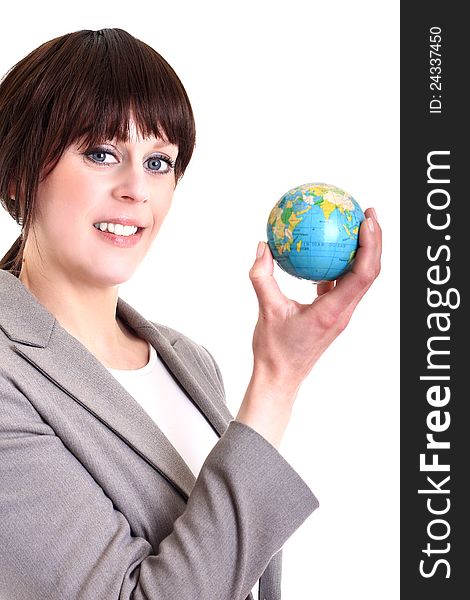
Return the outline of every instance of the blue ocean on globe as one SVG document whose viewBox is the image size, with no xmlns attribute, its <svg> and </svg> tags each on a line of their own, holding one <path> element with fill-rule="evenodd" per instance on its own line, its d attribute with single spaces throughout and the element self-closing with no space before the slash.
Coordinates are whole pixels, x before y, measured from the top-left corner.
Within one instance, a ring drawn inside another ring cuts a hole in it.
<svg viewBox="0 0 470 600">
<path fill-rule="evenodd" d="M 269 215 L 267 227 L 267 237 L 269 246 L 276 262 L 284 271 L 298 278 L 318 282 L 335 280 L 345 273 L 352 267 L 358 246 L 359 227 L 365 217 L 361 208 L 351 195 L 336 186 L 323 183 L 308 183 L 296 187 L 285 193 L 276 204 Z"/>
</svg>

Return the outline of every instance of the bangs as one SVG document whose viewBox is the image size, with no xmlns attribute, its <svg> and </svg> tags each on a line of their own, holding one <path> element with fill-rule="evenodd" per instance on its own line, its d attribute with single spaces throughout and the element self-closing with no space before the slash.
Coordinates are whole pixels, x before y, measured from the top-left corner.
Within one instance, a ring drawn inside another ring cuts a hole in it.
<svg viewBox="0 0 470 600">
<path fill-rule="evenodd" d="M 193 132 L 193 116 L 187 95 L 173 70 L 159 54 L 145 44 L 119 30 L 104 30 L 104 32 L 91 32 L 89 43 L 81 48 L 82 56 L 75 56 L 75 65 L 71 65 L 67 80 L 71 83 L 61 93 L 70 108 L 68 117 L 74 125 L 71 142 L 85 135 L 85 143 L 94 143 L 105 140 L 114 139 L 126 142 L 129 138 L 129 121 L 131 114 L 135 120 L 139 133 L 144 137 L 154 136 L 180 146 L 183 140 L 189 140 Z M 79 77 L 73 76 L 78 64 L 81 72 Z"/>
<path fill-rule="evenodd" d="M 80 145 L 90 145 L 113 139 L 123 142 L 130 138 L 129 122 L 133 117 L 139 134 L 143 137 L 155 136 L 178 146 L 178 156 L 175 167 L 176 181 L 181 177 L 191 157 L 195 141 L 195 128 L 193 115 L 189 100 L 183 86 L 173 69 L 154 49 L 120 29 L 105 29 L 98 31 L 80 31 L 49 42 L 41 47 L 41 79 L 32 98 L 41 103 L 39 109 L 43 114 L 43 147 L 47 154 L 42 156 L 43 178 L 50 173 L 67 147 L 80 140 Z"/>
</svg>

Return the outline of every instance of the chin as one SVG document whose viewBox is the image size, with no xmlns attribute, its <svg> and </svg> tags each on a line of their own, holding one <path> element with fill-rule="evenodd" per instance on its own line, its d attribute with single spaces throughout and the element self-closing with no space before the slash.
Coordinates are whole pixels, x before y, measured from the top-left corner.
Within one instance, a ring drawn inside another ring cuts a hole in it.
<svg viewBox="0 0 470 600">
<path fill-rule="evenodd" d="M 107 268 L 97 268 L 97 265 L 93 266 L 85 275 L 86 279 L 91 282 L 95 282 L 98 287 L 113 287 L 127 282 L 133 275 L 137 267 L 135 264 L 127 265 L 114 263 L 114 264 Z"/>
<path fill-rule="evenodd" d="M 132 273 L 128 275 L 116 276 L 113 278 L 108 277 L 100 282 L 103 287 L 113 287 L 118 286 L 125 283 L 131 278 L 132 274 Z"/>
<path fill-rule="evenodd" d="M 114 273 L 108 273 L 102 277 L 101 281 L 103 285 L 108 286 L 115 286 L 123 284 L 130 280 L 136 269 L 130 270 L 126 270 L 122 269 L 117 271 Z"/>
</svg>

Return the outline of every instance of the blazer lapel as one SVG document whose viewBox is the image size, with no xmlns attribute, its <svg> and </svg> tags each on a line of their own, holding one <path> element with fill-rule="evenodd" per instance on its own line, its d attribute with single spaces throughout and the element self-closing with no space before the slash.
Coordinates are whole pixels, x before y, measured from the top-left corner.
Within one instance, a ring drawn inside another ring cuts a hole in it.
<svg viewBox="0 0 470 600">
<path fill-rule="evenodd" d="M 133 308 L 119 297 L 117 307 L 117 314 L 123 319 L 143 338 L 152 344 L 176 381 L 183 389 L 203 414 L 220 437 L 227 427 L 229 422 L 233 417 L 228 409 L 224 398 L 219 391 L 220 387 L 213 384 L 206 375 L 207 369 L 202 361 L 196 368 L 190 369 L 189 365 L 193 365 L 197 361 L 194 351 L 184 337 L 179 333 L 151 322 L 144 318 Z M 166 330 L 166 336 L 161 332 Z"/>
<path fill-rule="evenodd" d="M 100 361 L 80 342 L 65 330 L 14 275 L 0 270 L 0 326 L 13 342 L 12 349 L 24 358 L 60 389 L 101 421 L 150 464 L 170 483 L 183 498 L 187 499 L 195 482 L 195 477 L 179 454 L 156 424 L 137 402 L 108 371 Z M 147 320 L 119 297 L 117 309 L 117 314 L 134 328 L 137 334 L 152 344 L 177 382 L 185 391 L 220 436 L 225 430 L 232 416 L 210 380 L 201 376 L 201 369 L 189 370 L 187 361 L 190 351 L 184 339 L 175 335 L 175 339 L 167 339 L 156 325 Z"/>
</svg>

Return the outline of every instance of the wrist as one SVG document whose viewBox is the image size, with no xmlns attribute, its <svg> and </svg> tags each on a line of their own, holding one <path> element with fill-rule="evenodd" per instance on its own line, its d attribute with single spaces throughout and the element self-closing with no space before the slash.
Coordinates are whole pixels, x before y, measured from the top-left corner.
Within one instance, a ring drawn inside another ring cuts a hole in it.
<svg viewBox="0 0 470 600">
<path fill-rule="evenodd" d="M 236 420 L 248 425 L 268 440 L 274 447 L 278 449 L 291 416 L 292 408 L 297 394 L 298 386 L 296 388 L 280 379 L 271 378 L 264 372 L 254 371 L 237 415 Z"/>
<path fill-rule="evenodd" d="M 286 403 L 293 403 L 300 387 L 301 383 L 292 377 L 280 371 L 277 371 L 264 365 L 255 362 L 249 384 L 253 387 L 263 391 L 268 397 L 284 398 Z"/>
</svg>

